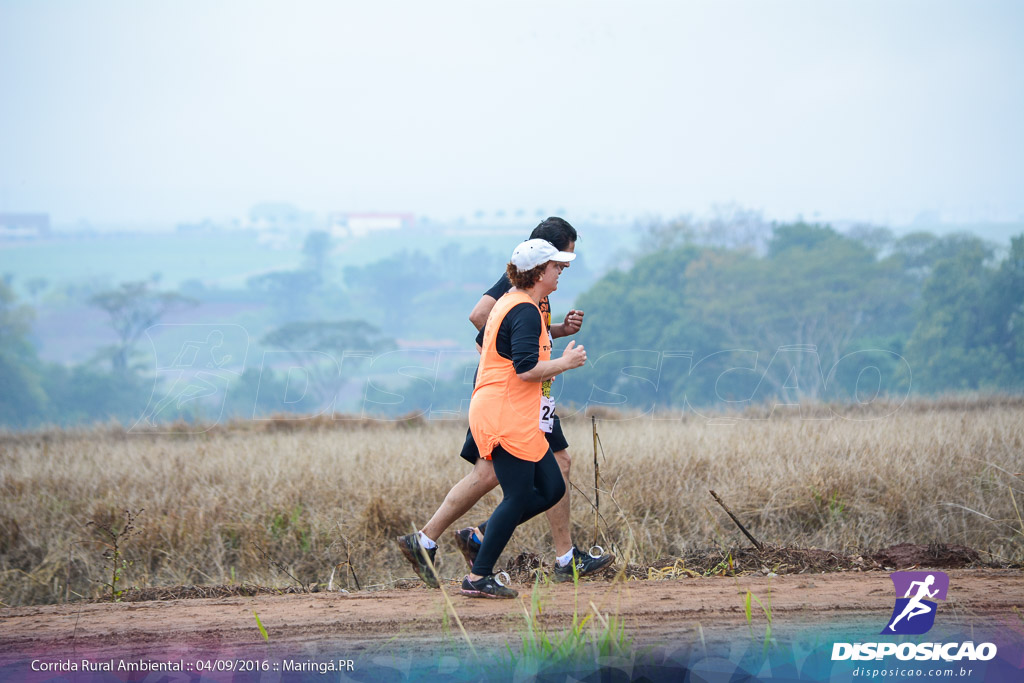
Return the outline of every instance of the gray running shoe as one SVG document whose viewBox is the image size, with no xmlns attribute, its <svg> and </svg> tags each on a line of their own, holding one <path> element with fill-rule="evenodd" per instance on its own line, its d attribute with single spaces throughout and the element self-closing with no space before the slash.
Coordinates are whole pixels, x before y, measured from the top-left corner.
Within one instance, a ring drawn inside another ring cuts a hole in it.
<svg viewBox="0 0 1024 683">
<path fill-rule="evenodd" d="M 454 532 L 456 545 L 466 560 L 471 570 L 482 545 L 473 539 L 474 530 L 471 526 Z"/>
<path fill-rule="evenodd" d="M 439 583 L 436 574 L 432 568 L 437 548 L 427 550 L 420 545 L 418 536 L 415 532 L 404 536 L 398 537 L 396 540 L 405 558 L 409 561 L 417 575 L 431 588 L 439 588 Z"/>
<path fill-rule="evenodd" d="M 518 592 L 501 584 L 494 575 L 485 576 L 476 581 L 471 581 L 467 574 L 463 580 L 461 588 L 462 594 L 472 597 L 489 598 L 514 598 L 518 597 Z"/>
<path fill-rule="evenodd" d="M 559 582 L 572 581 L 575 567 L 577 576 L 582 577 L 592 574 L 604 569 L 613 563 L 615 559 L 614 554 L 606 553 L 596 557 L 581 552 L 577 547 L 573 545 L 573 559 L 563 567 L 556 564 L 553 574 L 553 582 Z"/>
</svg>

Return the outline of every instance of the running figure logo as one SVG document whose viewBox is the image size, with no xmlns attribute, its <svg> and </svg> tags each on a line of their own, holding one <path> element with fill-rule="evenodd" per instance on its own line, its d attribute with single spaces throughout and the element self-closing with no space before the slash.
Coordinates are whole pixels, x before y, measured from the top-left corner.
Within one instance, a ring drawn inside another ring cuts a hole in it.
<svg viewBox="0 0 1024 683">
<path fill-rule="evenodd" d="M 145 330 L 152 346 L 155 363 L 155 378 L 153 392 L 143 414 L 131 429 L 144 428 L 150 431 L 164 429 L 171 431 L 170 423 L 190 417 L 194 424 L 190 429 L 195 432 L 207 431 L 221 420 L 230 386 L 241 378 L 244 369 L 249 340 L 246 330 L 237 324 L 159 324 Z M 181 429 L 180 424 L 172 429 Z"/>
<path fill-rule="evenodd" d="M 895 572 L 890 575 L 894 585 L 897 597 L 892 615 L 887 626 L 881 633 L 886 634 L 917 635 L 927 633 L 932 627 L 936 616 L 937 604 L 933 599 L 946 600 L 949 584 L 949 576 L 942 572 Z"/>
</svg>

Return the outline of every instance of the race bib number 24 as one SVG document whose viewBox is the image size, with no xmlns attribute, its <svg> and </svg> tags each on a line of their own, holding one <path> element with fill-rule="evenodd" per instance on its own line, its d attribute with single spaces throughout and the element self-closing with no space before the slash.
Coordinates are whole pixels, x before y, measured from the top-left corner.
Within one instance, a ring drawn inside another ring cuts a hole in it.
<svg viewBox="0 0 1024 683">
<path fill-rule="evenodd" d="M 555 400 L 549 397 L 542 396 L 540 408 L 539 426 L 542 431 L 546 433 L 551 433 L 553 428 L 555 405 Z"/>
</svg>

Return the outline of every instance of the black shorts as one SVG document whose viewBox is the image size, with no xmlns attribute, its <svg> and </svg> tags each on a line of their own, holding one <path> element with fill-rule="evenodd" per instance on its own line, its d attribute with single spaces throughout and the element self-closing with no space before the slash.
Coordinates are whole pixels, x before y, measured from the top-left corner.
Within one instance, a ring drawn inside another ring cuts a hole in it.
<svg viewBox="0 0 1024 683">
<path fill-rule="evenodd" d="M 554 421 L 551 433 L 544 433 L 552 452 L 556 452 L 567 449 L 568 443 L 564 435 L 561 427 L 559 418 L 556 413 L 553 417 Z M 459 456 L 471 464 L 475 464 L 479 457 L 479 452 L 474 439 L 470 430 L 467 430 L 466 439 Z"/>
</svg>

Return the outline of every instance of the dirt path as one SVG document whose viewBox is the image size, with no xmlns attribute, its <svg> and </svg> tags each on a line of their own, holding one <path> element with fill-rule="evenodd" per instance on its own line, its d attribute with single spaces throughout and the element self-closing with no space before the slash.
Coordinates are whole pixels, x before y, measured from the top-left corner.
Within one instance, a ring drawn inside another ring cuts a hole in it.
<svg viewBox="0 0 1024 683">
<path fill-rule="evenodd" d="M 439 591 L 421 588 L 350 594 L 328 593 L 240 598 L 8 608 L 0 610 L 0 663 L 40 653 L 85 653 L 98 657 L 183 652 L 217 652 L 219 656 L 260 646 L 314 654 L 335 651 L 369 654 L 396 650 L 433 650 L 440 641 L 459 648 L 461 637 L 454 623 L 444 627 L 444 600 Z M 604 614 L 622 615 L 627 632 L 641 645 L 664 645 L 750 637 L 750 629 L 763 634 L 767 621 L 755 603 L 750 627 L 744 613 L 744 599 L 747 589 L 764 601 L 770 596 L 774 636 L 781 639 L 814 629 L 826 637 L 831 629 L 878 634 L 893 607 L 893 587 L 887 572 L 831 574 L 643 581 L 616 584 L 586 581 L 575 593 L 571 585 L 548 586 L 539 591 L 543 602 L 542 621 L 548 628 L 562 630 L 571 619 L 576 598 L 581 615 L 592 612 L 591 603 Z M 1016 570 L 951 570 L 949 599 L 940 605 L 937 625 L 958 629 L 1024 627 L 1014 608 L 1024 612 L 1024 572 Z M 517 643 L 524 623 L 521 601 L 475 600 L 459 596 L 454 585 L 446 588 L 465 627 L 482 646 Z M 268 647 L 262 641 L 253 612 L 257 613 L 270 638 Z M 521 590 L 529 603 L 529 588 Z"/>
</svg>

